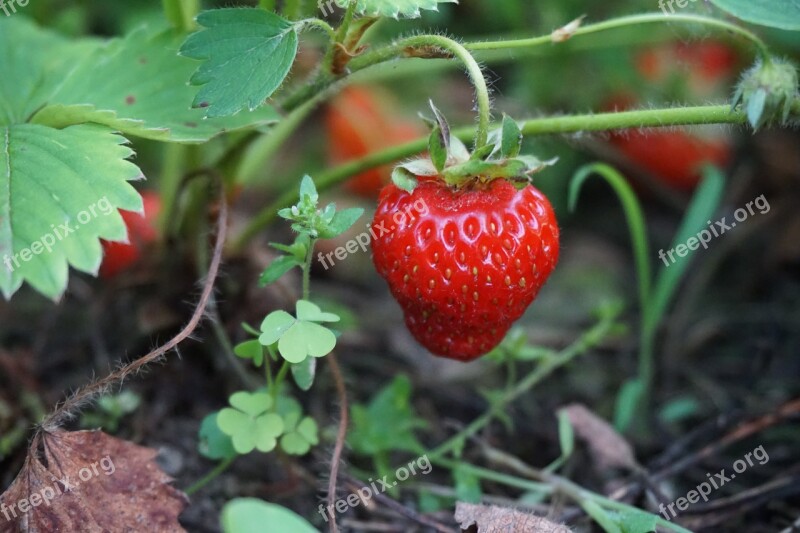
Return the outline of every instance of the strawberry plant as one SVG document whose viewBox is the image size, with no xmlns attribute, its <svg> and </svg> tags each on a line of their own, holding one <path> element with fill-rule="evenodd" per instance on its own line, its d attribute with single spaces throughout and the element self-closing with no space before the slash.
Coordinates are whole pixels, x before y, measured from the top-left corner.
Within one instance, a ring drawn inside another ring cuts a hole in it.
<svg viewBox="0 0 800 533">
<path fill-rule="evenodd" d="M 227 533 L 355 528 L 391 515 L 394 529 L 546 530 L 554 517 L 579 531 L 627 532 L 709 530 L 777 498 L 789 509 L 789 452 L 773 454 L 779 464 L 765 484 L 688 511 L 682 507 L 678 474 L 692 488 L 691 470 L 724 449 L 798 413 L 795 400 L 735 427 L 702 447 L 691 425 L 732 411 L 739 398 L 766 391 L 754 404 L 761 408 L 791 394 L 792 364 L 766 371 L 796 339 L 790 300 L 798 289 L 783 267 L 797 262 L 792 179 L 793 127 L 800 123 L 796 39 L 800 16 L 794 1 L 716 0 L 630 16 L 631 0 L 591 6 L 575 0 L 464 2 L 453 0 L 258 0 L 211 8 L 198 0 L 138 0 L 110 8 L 97 0 L 66 7 L 55 0 L 0 2 L 0 196 L 0 462 L 0 531 L 190 530 L 212 522 Z M 158 466 L 155 451 L 124 439 L 155 441 L 155 426 L 191 433 L 192 449 L 165 446 Z M 680 366 L 711 338 L 722 338 L 711 363 L 688 372 Z M 761 435 L 781 450 L 797 450 L 797 434 Z M 653 242 L 671 243 L 670 263 L 653 265 Z M 188 314 L 184 305 L 195 277 L 203 279 L 197 304 Z M 753 380 L 726 392 L 728 367 Z M 128 355 L 163 335 L 171 339 L 137 359 Z M 220 486 L 223 475 L 235 482 L 200 505 L 188 504 Z M 667 184 L 641 195 L 640 174 Z M 763 204 L 732 205 L 748 187 Z M 696 301 L 721 287 L 727 292 L 701 310 Z M 618 208 L 592 177 L 601 176 L 622 205 Z M 660 511 L 668 495 L 685 515 Z M 705 317 L 695 308 L 724 318 L 692 329 Z M 765 366 L 741 369 L 741 353 Z M 703 231 L 705 258 L 691 259 Z M 743 181 L 755 165 L 767 179 Z M 128 381 L 147 367 L 152 373 L 132 386 Z M 325 479 L 324 503 L 317 502 L 318 479 Z"/>
</svg>

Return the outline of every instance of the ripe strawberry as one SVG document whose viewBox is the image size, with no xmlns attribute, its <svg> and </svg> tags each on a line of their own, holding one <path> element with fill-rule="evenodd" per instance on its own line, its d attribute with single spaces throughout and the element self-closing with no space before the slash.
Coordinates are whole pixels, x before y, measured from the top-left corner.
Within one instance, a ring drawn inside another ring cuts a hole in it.
<svg viewBox="0 0 800 533">
<path fill-rule="evenodd" d="M 487 352 L 499 343 L 513 322 L 519 318 L 534 299 L 556 264 L 559 251 L 559 233 L 553 210 L 548 200 L 530 184 L 519 190 L 507 179 L 496 179 L 487 183 L 476 182 L 461 188 L 452 187 L 438 177 L 418 177 L 419 183 L 411 194 L 390 183 L 382 192 L 373 224 L 373 260 L 378 272 L 388 283 L 392 294 L 404 310 L 406 325 L 417 340 L 434 354 L 464 361 L 470 361 Z"/>
<path fill-rule="evenodd" d="M 158 234 L 156 227 L 156 221 L 161 208 L 161 201 L 159 196 L 152 192 L 144 192 L 142 195 L 144 207 L 144 214 L 121 210 L 120 212 L 128 230 L 128 243 L 103 241 L 104 259 L 100 269 L 100 275 L 104 278 L 111 278 L 128 269 L 140 259 L 142 251 L 147 245 L 157 240 Z"/>
<path fill-rule="evenodd" d="M 325 122 L 328 141 L 329 157 L 332 163 L 338 164 L 361 158 L 372 152 L 404 143 L 424 135 L 425 130 L 415 123 L 400 120 L 393 116 L 390 99 L 377 90 L 364 87 L 352 86 L 345 89 L 331 104 L 326 111 Z M 349 191 L 364 197 L 375 198 L 381 189 L 389 180 L 391 167 L 385 166 L 364 172 L 350 179 L 345 186 Z"/>
</svg>

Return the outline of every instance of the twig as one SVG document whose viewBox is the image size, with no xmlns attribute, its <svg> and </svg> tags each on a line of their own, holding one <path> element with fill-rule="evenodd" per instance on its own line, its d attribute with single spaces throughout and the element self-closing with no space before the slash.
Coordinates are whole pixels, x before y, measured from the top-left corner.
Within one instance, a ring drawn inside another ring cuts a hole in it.
<svg viewBox="0 0 800 533">
<path fill-rule="evenodd" d="M 399 514 L 421 525 L 432 528 L 441 533 L 456 533 L 458 530 L 440 523 L 409 508 L 380 492 L 375 492 L 370 489 L 373 498 L 380 503 Z M 359 480 L 348 475 L 344 474 L 343 478 L 358 489 L 369 488 L 368 486 Z"/>
<path fill-rule="evenodd" d="M 191 318 L 185 327 L 174 337 L 170 341 L 103 378 L 86 385 L 56 407 L 54 411 L 47 416 L 40 425 L 39 432 L 43 431 L 50 432 L 55 430 L 66 421 L 75 416 L 76 412 L 110 387 L 121 383 L 130 376 L 137 373 L 160 359 L 166 354 L 192 335 L 202 320 L 209 302 L 221 262 L 225 239 L 228 214 L 225 196 L 223 191 L 220 195 L 220 206 L 217 224 L 217 237 L 213 255 L 203 287 L 200 299 Z"/>
<path fill-rule="evenodd" d="M 332 456 L 327 498 L 328 509 L 332 509 L 336 503 L 337 483 L 339 472 L 339 468 L 347 431 L 349 411 L 345 383 L 338 362 L 334 353 L 330 353 L 328 359 L 335 383 L 340 404 L 340 421 L 334 451 Z M 338 528 L 335 513 L 331 513 L 330 528 L 331 533 L 338 533 Z"/>
</svg>

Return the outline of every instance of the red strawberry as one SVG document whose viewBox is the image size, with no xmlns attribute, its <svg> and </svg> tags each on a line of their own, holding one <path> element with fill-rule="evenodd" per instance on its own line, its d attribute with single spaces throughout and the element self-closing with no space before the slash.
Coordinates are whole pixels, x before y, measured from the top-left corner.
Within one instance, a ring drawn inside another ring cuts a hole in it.
<svg viewBox="0 0 800 533">
<path fill-rule="evenodd" d="M 145 191 L 142 195 L 144 208 L 144 214 L 121 210 L 120 212 L 128 230 L 128 243 L 103 241 L 104 259 L 100 269 L 100 275 L 104 278 L 110 278 L 129 268 L 140 259 L 142 249 L 147 245 L 157 240 L 158 234 L 156 227 L 156 221 L 161 208 L 161 200 L 157 194 Z"/>
<path fill-rule="evenodd" d="M 519 190 L 508 180 L 497 179 L 485 184 L 475 183 L 465 188 L 453 188 L 438 178 L 420 178 L 417 186 L 411 194 L 390 183 L 382 192 L 373 224 L 373 258 L 377 271 L 388 282 L 391 292 L 404 310 L 406 324 L 416 339 L 434 354 L 464 361 L 470 361 L 489 351 L 500 342 L 512 323 L 521 316 L 534 299 L 556 264 L 559 251 L 559 234 L 553 210 L 549 201 L 530 184 Z"/>
</svg>

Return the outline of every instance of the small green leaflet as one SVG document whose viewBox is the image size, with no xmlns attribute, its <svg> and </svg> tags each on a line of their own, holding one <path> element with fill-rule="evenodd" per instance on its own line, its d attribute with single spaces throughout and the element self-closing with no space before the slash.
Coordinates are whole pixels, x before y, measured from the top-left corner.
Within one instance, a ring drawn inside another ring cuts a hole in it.
<svg viewBox="0 0 800 533">
<path fill-rule="evenodd" d="M 711 0 L 716 6 L 730 14 L 745 21 L 765 26 L 787 30 L 800 30 L 800 3 L 796 0 Z"/>
<path fill-rule="evenodd" d="M 229 402 L 232 407 L 222 409 L 217 416 L 217 423 L 222 432 L 231 437 L 233 446 L 237 453 L 246 454 L 256 449 L 262 452 L 268 452 L 274 449 L 277 444 L 277 438 L 284 432 L 284 423 L 282 417 L 278 414 L 267 412 L 273 405 L 272 397 L 264 392 L 252 393 L 241 391 L 230 396 Z"/>
<path fill-rule="evenodd" d="M 229 459 L 238 455 L 232 444 L 231 438 L 220 430 L 217 420 L 218 413 L 216 412 L 207 415 L 203 420 L 198 435 L 198 450 L 200 454 L 207 458 L 215 460 Z"/>
<path fill-rule="evenodd" d="M 281 85 L 293 64 L 297 51 L 298 37 L 293 24 L 273 13 L 262 9 L 240 8 L 228 8 L 202 12 L 196 19 L 204 29 L 187 37 L 179 52 L 184 56 L 203 61 L 191 79 L 191 83 L 202 87 L 194 101 L 194 106 L 206 108 L 206 117 L 216 117 L 232 115 L 244 109 L 254 110 L 262 105 Z"/>
<path fill-rule="evenodd" d="M 409 18 L 416 18 L 420 16 L 420 10 L 429 10 L 438 11 L 438 4 L 443 3 L 458 3 L 458 0 L 358 0 L 357 9 L 360 14 L 368 16 L 380 16 L 396 18 L 402 17 Z"/>
<path fill-rule="evenodd" d="M 332 351 L 336 343 L 336 336 L 331 330 L 317 323 L 320 322 L 336 322 L 340 320 L 336 314 L 322 312 L 319 307 L 312 303 L 304 300 L 299 300 L 296 305 L 297 318 L 284 311 L 276 311 L 269 314 L 262 323 L 259 341 L 265 346 L 269 346 L 277 342 L 279 352 L 285 360 L 295 364 L 303 362 L 308 356 L 317 357 L 323 357 Z"/>
<path fill-rule="evenodd" d="M 104 126 L 94 125 L 77 125 L 60 130 L 32 124 L 22 124 L 0 128 L 0 290 L 8 300 L 25 281 L 50 298 L 58 299 L 66 288 L 69 264 L 80 271 L 97 274 L 102 258 L 102 250 L 98 239 L 117 241 L 126 239 L 126 229 L 117 208 L 141 212 L 143 203 L 137 192 L 127 181 L 142 178 L 140 170 L 127 159 L 134 153 L 125 144 L 125 139 Z"/>
</svg>

